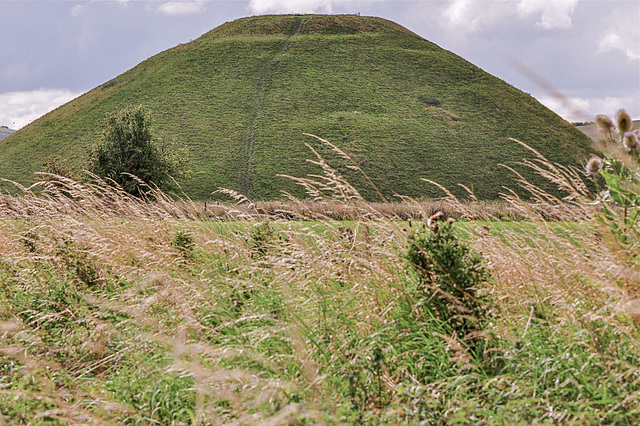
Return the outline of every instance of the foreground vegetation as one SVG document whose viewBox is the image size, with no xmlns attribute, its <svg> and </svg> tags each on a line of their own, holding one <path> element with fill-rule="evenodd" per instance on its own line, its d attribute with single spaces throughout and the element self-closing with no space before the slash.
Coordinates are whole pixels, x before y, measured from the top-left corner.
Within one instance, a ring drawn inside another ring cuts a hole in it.
<svg viewBox="0 0 640 426">
<path fill-rule="evenodd" d="M 622 243 L 616 229 L 597 219 L 602 209 L 589 203 L 579 173 L 542 162 L 531 162 L 571 195 L 563 201 L 539 192 L 535 205 L 505 194 L 506 209 L 498 211 L 459 202 L 450 196 L 440 201 L 460 219 L 455 222 L 425 209 L 403 221 L 374 204 L 364 203 L 356 191 L 323 162 L 326 180 L 298 179 L 327 210 L 308 208 L 308 202 L 256 206 L 229 190 L 243 204 L 206 206 L 185 201 L 175 201 L 155 192 L 153 202 L 143 201 L 104 183 L 87 185 L 56 176 L 46 176 L 41 194 L 0 198 L 0 410 L 2 420 L 13 424 L 159 424 L 367 424 L 541 423 L 634 424 L 640 413 L 640 307 L 637 241 L 628 233 Z M 338 207 L 350 213 L 349 222 L 330 219 Z M 498 219 L 516 214 L 525 222 L 515 223 Z"/>
<path fill-rule="evenodd" d="M 283 189 L 300 197 L 305 195 L 295 184 L 277 174 L 300 176 L 320 172 L 316 166 L 306 161 L 310 152 L 304 144 L 310 144 L 327 159 L 333 158 L 331 148 L 302 134 L 307 131 L 330 141 L 353 158 L 368 173 L 374 186 L 346 166 L 351 164 L 336 156 L 333 163 L 370 201 L 383 201 L 375 188 L 390 201 L 397 201 L 396 194 L 417 198 L 441 196 L 437 188 L 421 183 L 420 176 L 438 181 L 460 196 L 467 194 L 458 184 L 467 182 L 479 199 L 496 200 L 503 186 L 518 187 L 500 164 L 514 166 L 528 152 L 507 137 L 527 141 L 552 161 L 580 167 L 590 156 L 589 139 L 527 94 L 398 25 L 380 18 L 342 15 L 301 15 L 297 16 L 265 16 L 245 18 L 222 25 L 190 43 L 183 44 L 156 55 L 23 128 L 0 143 L 0 176 L 29 186 L 44 164 L 63 153 L 69 167 L 88 170 L 86 149 L 100 139 L 102 119 L 128 107 L 141 105 L 151 113 L 152 133 L 185 149 L 192 173 L 177 180 L 191 198 L 209 202 L 219 187 L 235 189 L 255 200 L 279 200 Z M 545 179 L 529 175 L 540 187 Z"/>
</svg>

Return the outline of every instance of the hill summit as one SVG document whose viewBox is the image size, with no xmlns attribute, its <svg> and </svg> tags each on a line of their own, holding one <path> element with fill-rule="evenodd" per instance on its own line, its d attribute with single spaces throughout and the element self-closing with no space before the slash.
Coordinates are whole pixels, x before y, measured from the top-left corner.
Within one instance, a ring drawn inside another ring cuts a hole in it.
<svg viewBox="0 0 640 426">
<path fill-rule="evenodd" d="M 343 15 L 287 15 L 250 17 L 223 24 L 190 43 L 180 45 L 149 58 L 132 69 L 37 120 L 0 142 L 0 177 L 28 184 L 46 161 L 63 153 L 66 160 L 80 167 L 86 156 L 85 148 L 96 140 L 104 114 L 132 105 L 142 105 L 151 113 L 154 133 L 174 139 L 187 148 L 192 175 L 180 182 L 187 194 L 197 199 L 211 199 L 211 193 L 221 187 L 237 190 L 254 199 L 280 198 L 283 190 L 302 196 L 301 190 L 290 180 L 276 176 L 282 174 L 302 177 L 318 171 L 316 166 L 304 160 L 315 156 L 305 144 L 310 144 L 368 198 L 378 200 L 377 191 L 328 147 L 302 133 L 310 133 L 328 140 L 345 152 L 362 168 L 385 197 L 404 196 L 418 197 L 442 195 L 439 191 L 419 178 L 428 178 L 455 190 L 460 183 L 470 187 L 480 199 L 496 198 L 504 185 L 514 186 L 511 175 L 498 164 L 512 165 L 528 155 L 527 151 L 507 138 L 513 137 L 529 144 L 551 160 L 567 165 L 582 165 L 590 151 L 587 137 L 531 97 L 470 63 L 390 21 L 378 18 Z"/>
</svg>

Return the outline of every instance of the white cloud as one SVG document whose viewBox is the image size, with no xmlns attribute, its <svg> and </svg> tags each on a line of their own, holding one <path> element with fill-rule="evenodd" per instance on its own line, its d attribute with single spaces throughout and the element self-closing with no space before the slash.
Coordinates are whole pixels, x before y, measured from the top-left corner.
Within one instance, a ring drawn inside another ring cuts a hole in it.
<svg viewBox="0 0 640 426">
<path fill-rule="evenodd" d="M 74 92 L 64 89 L 40 89 L 38 90 L 19 92 L 9 92 L 0 94 L 0 125 L 5 125 L 16 130 L 21 128 L 38 118 L 81 95 L 81 92 Z"/>
<path fill-rule="evenodd" d="M 593 121 L 598 114 L 602 114 L 614 116 L 617 111 L 622 108 L 627 108 L 634 100 L 630 97 L 597 97 L 591 98 L 573 97 L 560 99 L 555 97 L 545 96 L 537 98 L 539 102 L 569 122 L 586 121 Z"/>
<path fill-rule="evenodd" d="M 83 11 L 84 11 L 90 8 L 90 6 L 86 7 L 84 7 L 88 4 L 84 2 L 82 3 L 73 5 L 70 9 L 70 13 L 73 17 L 77 17 L 83 13 Z M 114 2 L 119 4 L 123 6 L 127 6 L 131 0 L 114 0 Z M 97 0 L 91 0 L 94 2 Z"/>
<path fill-rule="evenodd" d="M 482 1 L 466 0 L 451 0 L 448 7 L 443 12 L 444 16 L 448 19 L 450 25 L 465 33 L 479 31 L 515 13 L 515 9 L 512 2 L 501 0 Z"/>
<path fill-rule="evenodd" d="M 588 99 L 579 97 L 569 98 L 560 98 L 549 96 L 544 96 L 536 98 L 538 101 L 561 117 L 570 122 L 585 121 L 591 121 L 595 115 L 590 113 L 592 101 Z"/>
<path fill-rule="evenodd" d="M 456 26 L 467 23 L 469 26 L 468 30 L 473 31 L 477 29 L 477 23 L 469 19 L 471 14 L 471 5 L 469 1 L 465 0 L 454 0 L 450 5 L 444 12 L 445 17 L 448 18 L 450 24 Z"/>
<path fill-rule="evenodd" d="M 640 60 L 640 53 L 638 49 L 639 45 L 636 43 L 625 42 L 621 36 L 614 31 L 610 31 L 601 38 L 599 45 L 599 53 L 615 50 L 620 50 L 626 55 L 629 60 Z M 638 33 L 637 27 L 636 29 L 635 33 Z"/>
<path fill-rule="evenodd" d="M 81 4 L 76 4 L 78 5 L 74 5 L 70 10 L 71 15 L 75 17 L 79 16 L 81 13 L 83 9 L 83 5 Z"/>
<path fill-rule="evenodd" d="M 580 0 L 520 0 L 516 1 L 504 0 L 449 0 L 448 5 L 443 11 L 444 16 L 450 25 L 458 31 L 469 33 L 484 30 L 506 21 L 516 18 L 525 19 L 532 17 L 540 20 L 535 25 L 544 29 L 569 28 L 572 23 L 572 16 Z"/>
<path fill-rule="evenodd" d="M 536 15 L 540 14 L 540 21 L 537 22 L 537 25 L 545 29 L 562 29 L 571 27 L 572 23 L 572 16 L 580 0 L 520 0 L 518 6 L 518 10 L 521 16 L 527 17 L 532 15 Z"/>
<path fill-rule="evenodd" d="M 194 14 L 199 13 L 203 11 L 205 7 L 205 1 L 200 0 L 188 1 L 182 1 L 177 0 L 164 3 L 160 6 L 158 10 L 163 13 L 170 15 L 183 15 Z"/>
<path fill-rule="evenodd" d="M 327 13 L 332 13 L 334 6 L 342 5 L 346 4 L 353 3 L 353 0 L 250 0 L 248 7 L 251 12 L 256 14 L 273 13 L 311 13 L 321 11 Z"/>
<path fill-rule="evenodd" d="M 604 32 L 601 36 L 598 48 L 599 53 L 615 50 L 623 51 L 629 60 L 640 60 L 640 30 L 638 24 L 638 20 L 640 17 L 640 9 L 630 10 L 631 13 L 617 15 L 618 17 L 614 25 L 609 29 Z"/>
</svg>

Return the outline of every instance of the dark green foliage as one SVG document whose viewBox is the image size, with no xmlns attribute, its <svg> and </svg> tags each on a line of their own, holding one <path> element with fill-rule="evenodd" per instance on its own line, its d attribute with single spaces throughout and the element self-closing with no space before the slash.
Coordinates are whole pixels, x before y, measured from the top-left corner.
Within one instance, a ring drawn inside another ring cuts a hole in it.
<svg viewBox="0 0 640 426">
<path fill-rule="evenodd" d="M 262 257 L 266 255 L 268 251 L 274 237 L 274 232 L 271 226 L 269 221 L 266 221 L 253 227 L 250 237 L 249 241 L 253 254 L 257 257 Z"/>
<path fill-rule="evenodd" d="M 418 98 L 419 101 L 429 106 L 440 107 L 442 104 L 442 102 L 436 98 L 424 95 L 419 95 Z"/>
<path fill-rule="evenodd" d="M 478 290 L 488 281 L 489 275 L 483 265 L 482 257 L 473 251 L 455 235 L 452 222 L 435 221 L 431 226 L 425 226 L 409 236 L 409 242 L 406 256 L 419 281 L 419 291 L 424 292 L 424 307 L 431 314 L 443 321 L 462 338 L 470 332 L 481 330 L 487 316 L 487 300 L 478 294 Z"/>
<path fill-rule="evenodd" d="M 59 249 L 56 255 L 59 260 L 66 268 L 69 274 L 69 278 L 72 282 L 92 288 L 98 287 L 101 281 L 99 275 L 98 270 L 90 258 L 87 249 L 72 241 L 64 241 L 59 245 Z"/>
<path fill-rule="evenodd" d="M 108 114 L 103 123 L 102 134 L 98 142 L 92 149 L 90 157 L 90 168 L 92 172 L 101 177 L 115 182 L 128 192 L 135 195 L 142 195 L 144 191 L 141 186 L 141 182 L 154 185 L 162 189 L 170 187 L 171 177 L 179 171 L 179 163 L 152 135 L 149 118 L 143 107 L 127 107 L 120 111 Z"/>
<path fill-rule="evenodd" d="M 58 175 L 71 178 L 75 180 L 81 180 L 80 175 L 76 169 L 68 164 L 68 163 L 65 159 L 58 156 L 54 156 L 45 161 L 42 165 L 43 171 L 47 173 Z"/>
<path fill-rule="evenodd" d="M 193 253 L 195 248 L 195 241 L 192 235 L 187 231 L 177 231 L 171 243 L 173 247 L 177 249 L 184 257 L 189 259 L 193 257 Z"/>
<path fill-rule="evenodd" d="M 21 236 L 20 241 L 28 252 L 33 253 L 37 252 L 37 245 L 38 235 L 36 231 L 32 229 L 25 231 Z"/>
</svg>

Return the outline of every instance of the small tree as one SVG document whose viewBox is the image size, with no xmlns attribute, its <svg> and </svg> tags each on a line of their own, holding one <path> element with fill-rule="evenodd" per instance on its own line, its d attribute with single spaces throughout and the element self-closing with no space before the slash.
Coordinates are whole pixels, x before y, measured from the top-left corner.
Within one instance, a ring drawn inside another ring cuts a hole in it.
<svg viewBox="0 0 640 426">
<path fill-rule="evenodd" d="M 147 183 L 156 185 L 161 189 L 166 189 L 171 186 L 172 181 L 171 176 L 176 176 L 182 170 L 183 162 L 168 150 L 166 145 L 161 144 L 154 140 L 150 128 L 150 121 L 146 112 L 142 106 L 128 108 L 107 115 L 103 124 L 102 133 L 96 145 L 91 149 L 89 167 L 92 172 L 101 177 L 109 179 L 117 183 L 126 191 L 135 195 L 142 195 L 142 190 L 138 182 L 132 175 Z"/>
</svg>

